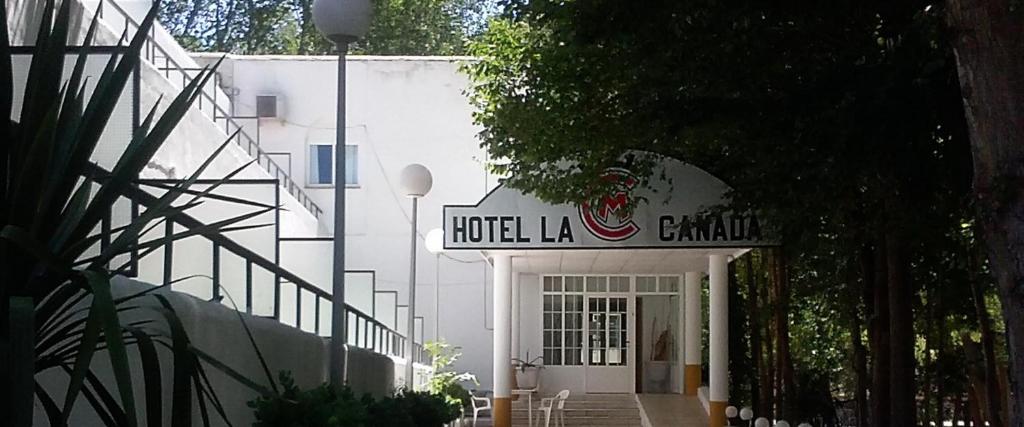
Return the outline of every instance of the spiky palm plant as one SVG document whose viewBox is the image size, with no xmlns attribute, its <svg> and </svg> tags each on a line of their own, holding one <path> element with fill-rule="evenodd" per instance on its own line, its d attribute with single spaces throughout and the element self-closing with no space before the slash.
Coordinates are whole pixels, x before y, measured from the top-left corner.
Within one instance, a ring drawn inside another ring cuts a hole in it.
<svg viewBox="0 0 1024 427">
<path fill-rule="evenodd" d="M 179 319 L 165 297 L 147 292 L 116 298 L 112 293 L 108 266 L 117 256 L 133 251 L 144 252 L 173 240 L 198 234 L 215 233 L 255 213 L 145 242 L 139 240 L 147 231 L 197 205 L 216 185 L 199 192 L 187 190 L 228 143 L 229 139 L 190 177 L 154 201 L 150 200 L 144 213 L 125 226 L 96 235 L 96 231 L 117 200 L 130 196 L 139 174 L 203 90 L 215 67 L 205 69 L 170 102 L 162 115 L 150 110 L 110 172 L 90 161 L 114 109 L 138 62 L 146 36 L 153 24 L 157 6 L 153 7 L 121 54 L 112 54 L 89 97 L 83 75 L 98 20 L 94 17 L 68 79 L 64 67 L 68 44 L 72 0 L 64 0 L 58 8 L 52 0 L 46 1 L 26 83 L 20 116 L 11 120 L 13 99 L 12 50 L 8 36 L 6 2 L 0 2 L 0 275 L 0 380 L 9 391 L 9 398 L 0 400 L 6 425 L 31 426 L 34 401 L 40 402 L 52 426 L 66 425 L 75 403 L 84 399 L 107 425 L 160 425 L 167 410 L 174 426 L 191 424 L 194 401 L 204 421 L 209 421 L 208 407 L 225 417 L 218 399 L 211 389 L 200 361 L 230 371 L 192 347 Z M 162 345 L 173 355 L 173 399 L 164 403 L 157 350 Z M 55 394 L 37 382 L 37 374 L 51 369 L 67 375 L 67 389 Z M 167 325 L 157 329 L 147 322 L 123 322 L 122 313 L 148 308 Z M 94 356 L 105 355 L 110 359 L 114 387 L 109 388 L 91 367 Z M 141 378 L 132 378 L 128 348 L 135 345 L 143 366 Z M 145 404 L 136 406 L 134 388 L 143 383 Z M 191 200 L 175 204 L 182 194 L 192 194 Z M 141 298 L 155 298 L 156 303 L 142 304 Z M 146 419 L 138 419 L 143 407 Z"/>
</svg>

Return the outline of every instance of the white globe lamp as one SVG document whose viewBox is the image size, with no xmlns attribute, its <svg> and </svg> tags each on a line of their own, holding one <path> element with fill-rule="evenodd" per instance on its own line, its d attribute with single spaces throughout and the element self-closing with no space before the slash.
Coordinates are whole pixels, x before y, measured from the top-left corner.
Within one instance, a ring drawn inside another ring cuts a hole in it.
<svg viewBox="0 0 1024 427">
<path fill-rule="evenodd" d="M 444 251 L 444 230 L 440 228 L 436 228 L 429 231 L 425 236 L 425 247 L 430 253 L 439 254 Z"/>
<path fill-rule="evenodd" d="M 403 193 L 406 197 L 417 198 L 425 196 L 432 189 L 432 176 L 429 170 L 424 166 L 420 164 L 412 164 L 407 166 L 401 171 L 400 180 L 400 186 Z"/>
<path fill-rule="evenodd" d="M 774 427 L 790 427 L 790 425 L 787 421 L 783 420 L 780 420 L 776 422 Z"/>
<path fill-rule="evenodd" d="M 738 411 L 736 407 L 734 406 L 727 406 L 725 410 L 725 416 L 729 418 L 733 418 L 737 417 Z"/>
<path fill-rule="evenodd" d="M 768 419 L 762 417 L 755 420 L 754 425 L 756 427 L 770 427 L 770 423 Z"/>
<path fill-rule="evenodd" d="M 745 407 L 740 410 L 739 415 L 740 419 L 744 421 L 748 421 L 752 419 L 754 414 L 752 409 L 748 407 Z"/>
<path fill-rule="evenodd" d="M 372 11 L 372 5 L 370 0 L 315 0 L 312 10 L 314 25 L 325 37 L 337 44 L 350 43 L 365 35 L 369 28 Z"/>
</svg>

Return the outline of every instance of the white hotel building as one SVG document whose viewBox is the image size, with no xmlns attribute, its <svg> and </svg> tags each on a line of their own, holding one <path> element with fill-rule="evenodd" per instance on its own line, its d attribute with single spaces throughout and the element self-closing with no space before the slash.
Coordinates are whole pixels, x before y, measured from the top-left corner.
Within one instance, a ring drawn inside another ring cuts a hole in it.
<svg viewBox="0 0 1024 427">
<path fill-rule="evenodd" d="M 766 245 L 755 218 L 701 216 L 704 209 L 721 203 L 726 184 L 691 166 L 668 160 L 661 166 L 672 180 L 655 193 L 637 187 L 628 175 L 615 175 L 622 191 L 646 192 L 650 201 L 624 219 L 613 194 L 600 206 L 551 205 L 500 185 L 500 179 L 487 171 L 488 153 L 480 147 L 468 98 L 469 80 L 458 68 L 473 58 L 349 56 L 347 63 L 346 236 L 347 302 L 398 335 L 413 335 L 417 343 L 441 339 L 461 348 L 463 355 L 454 368 L 477 375 L 480 390 L 493 391 L 496 425 L 508 426 L 513 387 L 512 358 L 544 365 L 536 395 L 548 397 L 565 388 L 576 395 L 657 393 L 699 395 L 715 426 L 728 401 L 727 263 L 751 247 Z M 182 179 L 238 126 L 244 132 L 208 175 L 214 179 L 251 160 L 258 161 L 217 194 L 285 208 L 250 220 L 274 225 L 226 236 L 325 293 L 331 291 L 333 195 L 340 177 L 333 177 L 337 58 L 331 57 L 227 55 L 216 80 L 142 176 L 153 181 Z M 185 281 L 174 288 L 208 300 L 227 294 L 253 315 L 271 316 L 310 333 L 329 336 L 329 303 L 277 274 L 255 268 L 242 256 L 217 254 L 218 246 L 191 240 L 137 260 L 136 278 L 151 284 L 190 274 L 214 274 L 218 288 L 206 282 Z M 137 104 L 135 115 L 127 107 L 110 126 L 128 129 L 159 95 L 172 96 L 192 70 L 217 60 L 221 55 L 187 53 L 161 27 L 156 29 L 132 93 L 125 94 L 126 105 Z M 411 204 L 398 186 L 400 170 L 413 162 L 426 166 L 433 174 L 433 190 L 419 201 L 415 315 L 416 330 L 407 332 Z M 148 1 L 105 1 L 100 41 L 112 45 L 124 27 L 140 17 Z M 395 365 L 403 363 L 377 328 L 362 320 L 363 331 L 348 331 L 350 343 L 393 356 Z M 31 44 L 25 24 L 35 6 L 32 0 L 7 0 L 20 39 Z M 195 216 L 207 222 L 237 215 L 241 209 L 226 199 L 205 204 Z M 432 254 L 425 246 L 425 237 L 432 229 L 445 229 L 444 251 Z M 701 333 L 710 324 L 710 349 L 702 349 Z M 701 302 L 701 286 L 710 286 L 710 305 Z M 283 358 L 307 357 L 278 347 Z M 87 15 L 99 3 L 84 0 Z M 113 148 L 121 137 L 115 129 L 110 139 Z M 93 69 L 100 70 L 105 58 L 97 58 Z M 698 393 L 703 378 L 710 388 Z"/>
</svg>

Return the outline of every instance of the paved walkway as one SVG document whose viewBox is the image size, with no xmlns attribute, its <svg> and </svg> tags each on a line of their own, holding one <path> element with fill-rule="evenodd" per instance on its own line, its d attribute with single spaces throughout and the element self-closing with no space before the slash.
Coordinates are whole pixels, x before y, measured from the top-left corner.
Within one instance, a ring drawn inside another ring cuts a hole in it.
<svg viewBox="0 0 1024 427">
<path fill-rule="evenodd" d="M 709 422 L 701 404 L 696 397 L 683 396 L 678 394 L 642 394 L 638 397 L 652 427 L 707 427 Z"/>
<path fill-rule="evenodd" d="M 639 399 L 652 427 L 707 427 L 709 422 L 705 413 L 697 397 L 690 397 L 677 394 L 640 394 Z M 482 415 L 477 425 L 479 427 L 489 427 L 493 425 L 489 415 Z M 468 427 L 472 426 L 472 418 L 470 413 L 466 425 Z"/>
</svg>

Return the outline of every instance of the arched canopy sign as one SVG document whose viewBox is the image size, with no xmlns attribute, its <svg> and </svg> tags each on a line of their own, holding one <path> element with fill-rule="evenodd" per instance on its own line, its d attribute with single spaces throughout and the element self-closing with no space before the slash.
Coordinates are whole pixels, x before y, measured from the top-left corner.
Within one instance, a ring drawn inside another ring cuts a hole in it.
<svg viewBox="0 0 1024 427">
<path fill-rule="evenodd" d="M 769 228 L 754 212 L 741 213 L 715 210 L 726 204 L 727 185 L 708 173 L 691 165 L 673 160 L 664 160 L 655 171 L 655 177 L 648 187 L 640 186 L 638 179 L 624 169 L 609 169 L 603 177 L 613 182 L 613 190 L 592 204 L 551 204 L 517 190 L 501 186 L 496 188 L 475 205 L 449 205 L 444 207 L 445 249 L 503 250 L 544 249 L 715 248 L 745 248 L 777 245 L 770 235 Z M 627 208 L 630 200 L 641 200 L 631 209 Z"/>
</svg>

